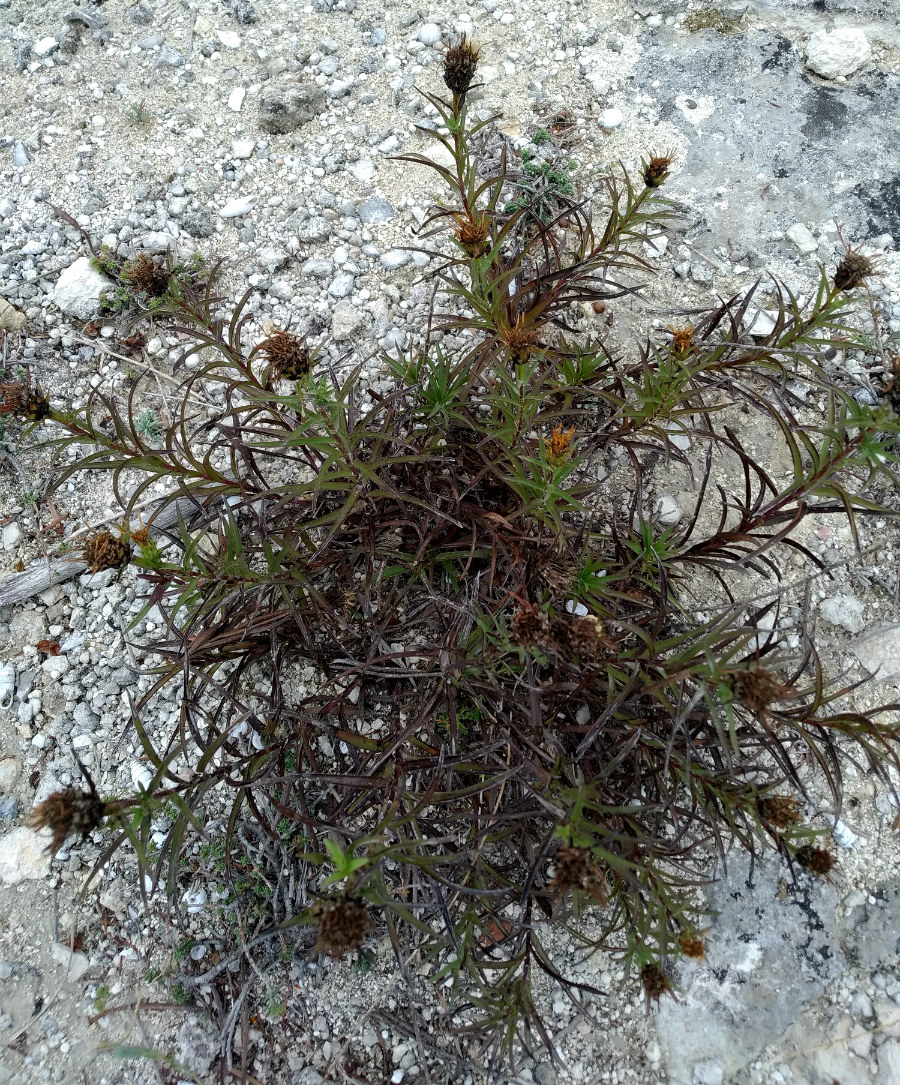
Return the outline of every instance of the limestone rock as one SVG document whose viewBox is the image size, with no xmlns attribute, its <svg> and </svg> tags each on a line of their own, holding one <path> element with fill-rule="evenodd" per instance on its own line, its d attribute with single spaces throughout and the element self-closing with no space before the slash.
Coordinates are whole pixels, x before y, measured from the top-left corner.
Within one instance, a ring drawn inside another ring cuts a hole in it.
<svg viewBox="0 0 900 1085">
<path fill-rule="evenodd" d="M 851 649 L 868 672 L 872 674 L 875 682 L 887 682 L 900 678 L 900 625 L 883 625 L 868 630 L 851 643 Z"/>
<path fill-rule="evenodd" d="M 46 877 L 50 867 L 50 856 L 45 850 L 46 841 L 26 827 L 18 827 L 3 836 L 0 840 L 0 884 L 8 886 L 17 885 L 23 881 Z"/>
<path fill-rule="evenodd" d="M 26 322 L 26 315 L 13 306 L 5 299 L 0 296 L 0 331 L 7 331 L 16 332 L 20 330 Z"/>
<path fill-rule="evenodd" d="M 94 268 L 87 257 L 81 257 L 76 260 L 61 274 L 52 294 L 52 301 L 64 313 L 86 321 L 98 316 L 100 298 L 110 285 L 109 280 Z"/>
<path fill-rule="evenodd" d="M 827 597 L 820 602 L 818 609 L 821 616 L 827 621 L 834 625 L 844 629 L 851 633 L 860 633 L 865 629 L 864 612 L 864 605 L 854 596 L 841 593 Z"/>
<path fill-rule="evenodd" d="M 333 341 L 340 342 L 350 339 L 363 323 L 363 315 L 358 308 L 348 301 L 340 301 L 335 306 L 332 312 L 332 323 L 331 328 Z"/>
<path fill-rule="evenodd" d="M 835 79 L 847 76 L 857 71 L 871 59 L 871 49 L 863 30 L 848 28 L 829 31 L 822 30 L 812 35 L 806 45 L 806 62 L 808 67 L 817 74 L 827 79 Z"/>
<path fill-rule="evenodd" d="M 195 1015 L 189 1015 L 177 1033 L 177 1060 L 198 1075 L 206 1075 L 216 1058 L 219 1050 L 218 1033 L 209 1022 Z"/>
</svg>

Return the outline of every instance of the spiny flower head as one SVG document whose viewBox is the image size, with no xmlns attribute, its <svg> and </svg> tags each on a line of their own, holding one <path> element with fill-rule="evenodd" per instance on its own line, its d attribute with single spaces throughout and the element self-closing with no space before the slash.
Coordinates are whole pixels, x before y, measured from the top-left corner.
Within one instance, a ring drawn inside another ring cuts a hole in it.
<svg viewBox="0 0 900 1085">
<path fill-rule="evenodd" d="M 834 278 L 834 285 L 837 290 L 848 292 L 864 284 L 867 279 L 876 273 L 875 264 L 858 249 L 848 248 L 837 267 Z"/>
<path fill-rule="evenodd" d="M 82 549 L 83 560 L 89 565 L 92 575 L 106 569 L 122 569 L 130 562 L 132 555 L 131 547 L 125 539 L 117 537 L 108 531 L 101 531 L 89 536 Z"/>
<path fill-rule="evenodd" d="M 554 466 L 561 464 L 568 460 L 571 454 L 571 444 L 575 431 L 574 426 L 564 431 L 562 424 L 558 423 L 554 426 L 550 439 L 545 446 L 547 461 Z"/>
<path fill-rule="evenodd" d="M 459 224 L 456 233 L 457 242 L 470 259 L 478 259 L 489 253 L 491 248 L 490 233 L 490 221 L 487 216 L 476 212 L 474 215 L 463 215 L 458 213 L 454 216 Z"/>
<path fill-rule="evenodd" d="M 107 805 L 93 792 L 71 787 L 63 791 L 53 793 L 43 802 L 33 809 L 26 819 L 25 824 L 33 829 L 51 828 L 53 835 L 47 850 L 55 856 L 69 835 L 81 834 L 82 840 L 101 823 L 107 811 Z"/>
<path fill-rule="evenodd" d="M 834 858 L 828 850 L 810 845 L 805 845 L 796 851 L 794 857 L 799 864 L 812 873 L 821 877 L 827 877 L 836 865 Z"/>
<path fill-rule="evenodd" d="M 517 364 L 523 364 L 540 346 L 540 336 L 535 330 L 527 326 L 524 314 L 519 314 L 512 327 L 501 326 L 501 336 L 509 352 L 512 361 Z"/>
<path fill-rule="evenodd" d="M 683 933 L 679 936 L 679 945 L 683 954 L 688 957 L 695 960 L 704 960 L 706 956 L 705 946 L 702 938 L 695 934 Z"/>
<path fill-rule="evenodd" d="M 139 528 L 133 529 L 128 529 L 128 536 L 134 543 L 140 547 L 146 546 L 150 540 L 150 526 L 144 524 L 142 519 L 139 519 Z"/>
<path fill-rule="evenodd" d="M 258 349 L 267 358 L 274 378 L 279 379 L 298 380 L 309 372 L 314 360 L 312 353 L 304 341 L 299 337 L 285 330 L 276 329 L 260 344 Z"/>
<path fill-rule="evenodd" d="M 122 277 L 127 281 L 137 290 L 142 291 L 151 297 L 162 297 L 167 291 L 169 287 L 170 274 L 166 268 L 143 252 L 122 272 Z"/>
<path fill-rule="evenodd" d="M 464 95 L 468 90 L 476 73 L 481 47 L 464 34 L 447 50 L 444 60 L 443 76 L 445 84 L 454 95 Z"/>
<path fill-rule="evenodd" d="M 597 866 L 590 849 L 568 845 L 559 848 L 556 858 L 555 873 L 550 885 L 561 897 L 572 890 L 580 890 L 588 892 L 600 903 L 605 905 L 607 901 L 606 885 L 603 876 Z"/>
<path fill-rule="evenodd" d="M 666 329 L 672 336 L 670 347 L 671 352 L 676 358 L 683 359 L 696 351 L 693 339 L 695 329 L 693 325 L 688 325 L 684 327 L 670 326 Z"/>
<path fill-rule="evenodd" d="M 651 1001 L 656 1001 L 657 1005 L 663 995 L 672 993 L 672 984 L 667 976 L 658 963 L 649 963 L 642 968 L 640 975 L 648 1010 Z"/>
<path fill-rule="evenodd" d="M 48 400 L 38 388 L 33 389 L 20 382 L 0 384 L 0 414 L 13 414 L 30 421 L 41 421 L 50 416 L 51 410 Z"/>
<path fill-rule="evenodd" d="M 360 945 L 371 928 L 371 922 L 365 905 L 356 899 L 341 899 L 325 902 L 319 910 L 316 947 L 325 950 L 337 959 Z"/>
<path fill-rule="evenodd" d="M 545 647 L 551 642 L 550 622 L 546 612 L 529 604 L 523 604 L 512 617 L 511 624 L 511 630 L 513 638 L 518 645 L 528 648 Z"/>
<path fill-rule="evenodd" d="M 604 634 L 604 626 L 600 619 L 593 615 L 572 615 L 563 623 L 560 636 L 567 648 L 583 662 L 597 662 L 603 655 L 609 646 Z"/>
<path fill-rule="evenodd" d="M 766 711 L 773 702 L 791 696 L 792 691 L 786 686 L 770 671 L 761 667 L 736 672 L 733 679 L 734 692 L 737 699 L 750 710 L 758 714 Z"/>
<path fill-rule="evenodd" d="M 662 186 L 668 178 L 671 166 L 676 156 L 672 152 L 661 155 L 651 156 L 647 162 L 642 159 L 643 175 L 644 184 L 649 188 L 657 188 Z"/>
<path fill-rule="evenodd" d="M 760 814 L 764 820 L 776 828 L 781 829 L 787 829 L 801 821 L 801 813 L 799 801 L 795 796 L 773 795 L 760 800 L 758 806 Z"/>
</svg>

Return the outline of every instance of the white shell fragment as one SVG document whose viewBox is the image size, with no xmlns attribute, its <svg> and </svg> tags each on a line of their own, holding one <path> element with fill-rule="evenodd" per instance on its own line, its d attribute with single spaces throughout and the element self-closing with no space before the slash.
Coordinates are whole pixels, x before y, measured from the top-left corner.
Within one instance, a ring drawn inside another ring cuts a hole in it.
<svg viewBox="0 0 900 1085">
<path fill-rule="evenodd" d="M 11 663 L 4 663 L 0 668 L 0 709 L 8 709 L 12 706 L 14 694 L 16 678 L 16 671 L 15 666 Z"/>
<path fill-rule="evenodd" d="M 141 791 L 149 791 L 153 778 L 153 774 L 147 766 L 139 762 L 133 762 L 130 770 L 133 783 L 136 788 Z"/>
</svg>

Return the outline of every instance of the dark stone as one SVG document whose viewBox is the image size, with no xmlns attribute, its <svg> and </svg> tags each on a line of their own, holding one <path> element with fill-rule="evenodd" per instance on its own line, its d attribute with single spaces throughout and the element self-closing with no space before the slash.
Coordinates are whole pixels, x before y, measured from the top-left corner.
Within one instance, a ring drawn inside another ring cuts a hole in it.
<svg viewBox="0 0 900 1085">
<path fill-rule="evenodd" d="M 325 110 L 327 103 L 324 91 L 316 86 L 307 84 L 283 84 L 268 88 L 261 94 L 259 108 L 259 123 L 263 131 L 276 134 L 291 132 L 308 122 Z"/>
<path fill-rule="evenodd" d="M 847 105 L 840 99 L 841 91 L 834 91 L 817 84 L 811 84 L 811 92 L 804 103 L 807 119 L 801 129 L 802 133 L 810 140 L 817 140 L 829 138 L 836 132 L 845 130 L 849 111 Z"/>
<path fill-rule="evenodd" d="M 134 24 L 141 26 L 146 26 L 151 24 L 152 20 L 152 9 L 146 0 L 141 0 L 141 2 L 128 10 L 129 17 Z"/>
<path fill-rule="evenodd" d="M 896 239 L 900 238 L 900 174 L 886 180 L 876 181 L 872 180 L 857 186 L 854 190 L 867 212 L 868 236 L 873 237 L 886 233 Z"/>
<path fill-rule="evenodd" d="M 247 0 L 235 0 L 232 7 L 232 11 L 235 19 L 240 25 L 250 25 L 256 21 L 256 14 L 253 4 Z"/>
<path fill-rule="evenodd" d="M 209 213 L 203 208 L 190 208 L 183 213 L 180 224 L 182 229 L 191 236 L 204 238 L 212 235 L 215 231 L 213 221 Z"/>
</svg>

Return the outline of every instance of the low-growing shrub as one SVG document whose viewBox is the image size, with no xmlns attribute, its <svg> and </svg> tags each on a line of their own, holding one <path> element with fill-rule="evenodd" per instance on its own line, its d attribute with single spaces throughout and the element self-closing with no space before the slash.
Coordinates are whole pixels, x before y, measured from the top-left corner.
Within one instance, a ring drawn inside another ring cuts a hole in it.
<svg viewBox="0 0 900 1085">
<path fill-rule="evenodd" d="M 465 103 L 478 60 L 463 41 L 447 58 L 452 102 L 428 94 L 442 125 L 433 133 L 451 166 L 410 154 L 404 159 L 433 169 L 448 192 L 422 228 L 439 287 L 423 345 L 381 360 L 392 390 L 375 393 L 359 359 L 318 352 L 284 329 L 247 348 L 248 292 L 232 313 L 222 309 L 213 271 L 145 261 L 112 269 L 137 308 L 189 338 L 178 418 L 149 427 L 131 386 L 127 400 L 99 388 L 81 410 L 51 411 L 37 390 L 3 391 L 4 403 L 59 426 L 58 449 L 81 446 L 85 454 L 58 473 L 57 486 L 79 471 L 112 471 L 126 525 L 105 543 L 120 567 L 124 539 L 164 623 L 152 686 L 135 704 L 135 726 L 155 776 L 143 793 L 106 807 L 91 793 L 81 806 L 109 818 L 114 834 L 100 862 L 127 840 L 176 904 L 190 879 L 189 842 L 213 827 L 219 875 L 235 887 L 241 937 L 317 924 L 316 952 L 349 953 L 386 928 L 398 954 L 416 942 L 449 992 L 451 1010 L 507 1050 L 518 1036 L 548 1037 L 528 985 L 539 970 L 576 992 L 591 986 L 558 970 L 540 933 L 545 919 L 565 927 L 578 945 L 618 953 L 643 983 L 649 1004 L 671 990 L 670 960 L 702 956 L 705 915 L 696 895 L 717 852 L 775 848 L 796 876 L 829 875 L 834 861 L 802 814 L 813 765 L 839 807 L 846 758 L 881 776 L 898 763 L 896 705 L 864 716 L 838 706 L 845 689 L 828 683 L 806 632 L 798 655 L 779 639 L 783 555 L 821 564 L 795 532 L 808 516 L 894 516 L 898 420 L 889 407 L 861 407 L 820 365 L 820 352 L 848 335 L 847 309 L 873 267 L 852 250 L 806 302 L 775 282 L 774 326 L 762 336 L 747 332 L 759 286 L 620 354 L 598 333 L 591 306 L 636 292 L 643 243 L 663 226 L 671 207 L 661 193 L 673 160 L 662 153 L 645 161 L 640 177 L 610 171 L 598 216 L 562 185 L 536 203 L 520 196 L 533 170 L 487 169 L 477 153 L 491 122 L 472 122 Z M 652 468 L 672 462 L 696 473 L 697 507 L 678 523 L 660 524 L 648 495 Z M 783 443 L 790 477 L 778 482 L 742 443 L 734 417 L 755 416 Z M 181 522 L 153 541 L 132 510 L 158 480 L 170 488 L 156 512 L 184 498 Z M 155 692 L 174 679 L 182 682 L 180 721 L 162 744 L 146 720 Z M 152 817 L 164 801 L 175 805 L 166 840 L 154 862 L 147 851 Z M 59 834 L 87 824 L 54 808 L 44 819 Z M 743 597 L 748 571 L 769 584 Z"/>
</svg>

